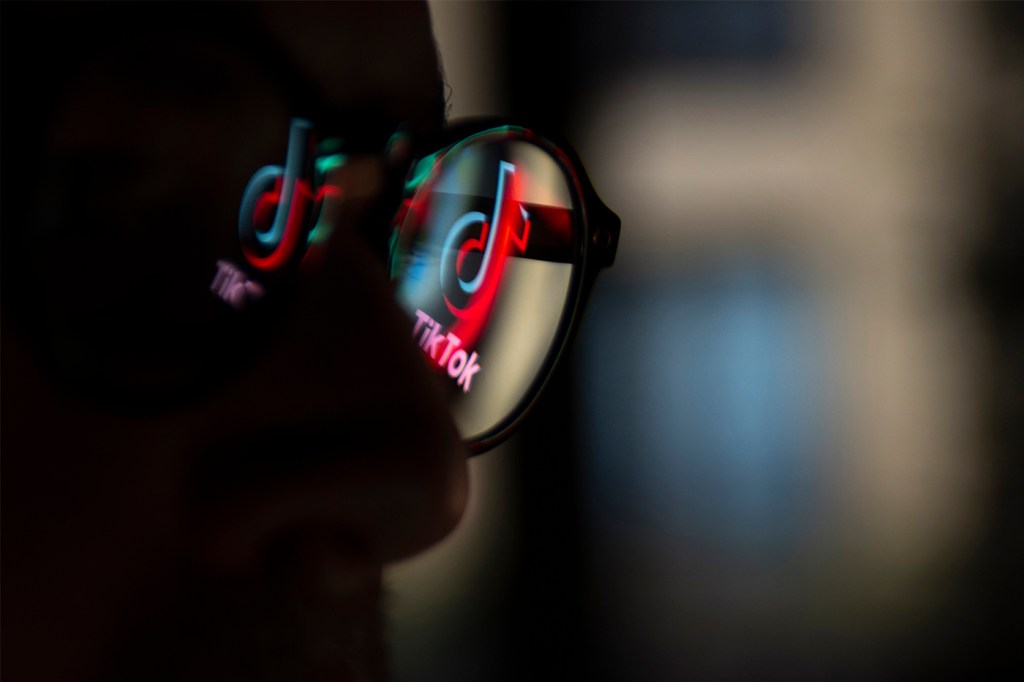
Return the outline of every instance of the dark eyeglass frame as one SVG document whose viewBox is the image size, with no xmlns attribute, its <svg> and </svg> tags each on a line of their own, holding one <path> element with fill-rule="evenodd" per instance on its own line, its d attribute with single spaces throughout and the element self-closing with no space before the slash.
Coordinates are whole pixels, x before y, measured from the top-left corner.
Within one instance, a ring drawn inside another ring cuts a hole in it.
<svg viewBox="0 0 1024 682">
<path fill-rule="evenodd" d="M 422 158 L 444 154 L 466 139 L 496 129 L 510 130 L 547 153 L 560 166 L 571 190 L 574 252 L 571 277 L 555 335 L 528 389 L 513 409 L 490 429 L 465 441 L 470 454 L 480 454 L 508 438 L 528 415 L 574 337 L 586 303 L 599 271 L 613 263 L 620 233 L 620 219 L 598 197 L 575 150 L 559 136 L 519 122 L 490 118 L 459 121 L 439 132 L 407 136 L 413 154 L 402 163 L 378 202 L 357 228 L 386 263 L 389 228 L 394 228 L 397 209 L 401 206 L 404 178 L 399 173 L 413 174 Z M 142 414 L 176 408 L 229 382 L 246 363 L 245 357 L 224 365 L 211 349 L 205 377 L 190 378 L 185 382 L 139 387 L 102 382 L 96 385 L 91 374 L 80 375 L 77 369 L 52 356 L 41 325 L 32 324 L 41 335 L 37 344 L 45 369 L 67 389 L 103 408 Z M 285 266 L 270 273 L 248 266 L 241 247 L 232 254 L 219 254 L 233 258 L 246 272 L 266 285 L 266 296 L 240 314 L 233 313 L 228 305 L 207 291 L 208 305 L 221 311 L 217 314 L 218 332 L 225 339 L 266 338 L 265 329 L 285 315 L 294 292 L 295 272 L 306 248 L 301 248 Z M 305 223 L 299 240 L 305 245 L 315 221 Z M 200 289 L 210 288 L 210 280 L 193 282 Z M 215 262 L 209 262 L 209 276 L 214 277 Z M 257 352 L 260 344 L 255 343 L 246 357 Z M 224 225 L 223 230 L 234 231 L 234 225 Z M 371 153 L 356 148 L 352 154 Z M 317 212 L 314 204 L 310 213 L 315 219 Z"/>
</svg>

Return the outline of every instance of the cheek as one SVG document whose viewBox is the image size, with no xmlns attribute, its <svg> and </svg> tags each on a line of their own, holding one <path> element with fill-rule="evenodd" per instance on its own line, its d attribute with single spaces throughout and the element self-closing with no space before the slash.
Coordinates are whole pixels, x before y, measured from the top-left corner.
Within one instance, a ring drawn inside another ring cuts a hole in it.
<svg viewBox="0 0 1024 682">
<path fill-rule="evenodd" d="M 142 439 L 137 428 L 112 424 L 99 417 L 71 415 L 61 406 L 34 404 L 40 393 L 20 381 L 23 414 L 48 415 L 36 421 L 11 419 L 18 427 L 8 429 L 8 412 L 5 400 L 4 480 L 4 617 L 16 625 L 5 632 L 5 669 L 25 671 L 27 679 L 89 679 L 141 609 L 158 597 L 177 569 L 173 561 L 182 537 L 180 506 L 183 461 L 174 455 L 171 441 L 154 433 Z"/>
</svg>

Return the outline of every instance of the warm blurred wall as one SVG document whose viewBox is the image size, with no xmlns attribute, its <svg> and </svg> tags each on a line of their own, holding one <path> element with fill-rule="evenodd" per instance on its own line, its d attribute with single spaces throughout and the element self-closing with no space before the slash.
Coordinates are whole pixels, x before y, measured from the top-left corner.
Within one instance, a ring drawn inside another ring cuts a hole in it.
<svg viewBox="0 0 1024 682">
<path fill-rule="evenodd" d="M 483 626 L 504 611 L 503 596 L 509 589 L 508 563 L 515 548 L 508 540 L 516 534 L 515 500 L 509 485 L 514 448 L 504 446 L 470 462 L 471 495 L 464 520 L 451 536 L 427 553 L 390 569 L 386 578 L 394 672 L 397 680 L 469 680 L 493 678 L 496 667 L 501 665 L 503 644 L 499 630 Z M 448 88 L 449 119 L 491 115 L 501 112 L 502 91 L 494 76 L 500 30 L 497 4 L 478 2 L 430 2 L 434 28 Z"/>
</svg>

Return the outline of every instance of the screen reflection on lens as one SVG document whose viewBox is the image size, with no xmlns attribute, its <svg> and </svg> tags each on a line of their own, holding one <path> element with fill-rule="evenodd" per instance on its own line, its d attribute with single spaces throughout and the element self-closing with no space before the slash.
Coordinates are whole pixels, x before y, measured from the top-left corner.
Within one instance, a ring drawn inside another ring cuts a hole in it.
<svg viewBox="0 0 1024 682">
<path fill-rule="evenodd" d="M 452 412 L 464 438 L 471 441 L 493 435 L 531 395 L 557 347 L 570 296 L 579 247 L 573 187 L 566 170 L 553 151 L 525 130 L 507 127 L 476 134 L 429 161 L 430 167 L 409 190 L 393 234 L 391 267 L 398 300 L 411 317 L 412 336 L 436 371 L 448 377 Z"/>
</svg>

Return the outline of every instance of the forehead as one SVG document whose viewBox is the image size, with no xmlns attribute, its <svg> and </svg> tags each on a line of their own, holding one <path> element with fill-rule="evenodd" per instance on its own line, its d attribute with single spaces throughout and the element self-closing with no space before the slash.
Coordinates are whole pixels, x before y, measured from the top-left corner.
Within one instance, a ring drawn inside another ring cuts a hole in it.
<svg viewBox="0 0 1024 682">
<path fill-rule="evenodd" d="M 189 98 L 254 84 L 243 80 L 247 69 L 281 91 L 296 114 L 317 118 L 382 117 L 423 126 L 434 125 L 443 115 L 443 92 L 427 6 L 418 3 L 4 3 L 5 91 L 20 96 L 20 84 L 49 91 L 29 105 L 39 112 L 81 83 L 83 76 L 99 71 L 136 95 L 187 104 Z"/>
</svg>

